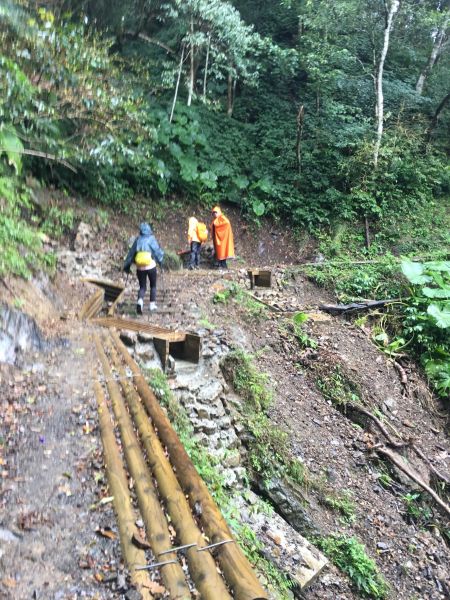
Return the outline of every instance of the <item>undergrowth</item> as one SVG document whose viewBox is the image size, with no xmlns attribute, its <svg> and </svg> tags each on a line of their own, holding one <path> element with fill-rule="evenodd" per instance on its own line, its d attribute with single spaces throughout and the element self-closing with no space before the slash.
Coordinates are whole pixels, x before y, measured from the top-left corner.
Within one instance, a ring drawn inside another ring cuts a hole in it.
<svg viewBox="0 0 450 600">
<path fill-rule="evenodd" d="M 244 319 L 251 321 L 257 321 L 267 318 L 267 307 L 261 303 L 253 299 L 246 290 L 236 283 L 232 282 L 233 283 L 227 283 L 223 289 L 216 292 L 213 298 L 213 303 L 218 304 L 222 303 L 225 304 L 232 300 L 244 310 Z"/>
<path fill-rule="evenodd" d="M 316 382 L 318 388 L 321 392 L 325 399 L 331 401 L 334 405 L 343 406 L 349 403 L 361 403 L 359 392 L 357 386 L 346 377 L 339 365 L 334 367 L 323 371 L 320 375 Z"/>
<path fill-rule="evenodd" d="M 380 573 L 374 561 L 366 553 L 364 546 L 353 537 L 337 534 L 333 534 L 326 537 L 318 537 L 315 541 L 317 545 L 332 562 L 344 572 L 348 575 L 359 592 L 368 597 L 378 599 L 383 599 L 387 597 L 389 592 L 389 586 Z"/>
<path fill-rule="evenodd" d="M 278 427 L 273 425 L 266 411 L 270 408 L 273 398 L 273 393 L 269 386 L 269 379 L 268 375 L 259 371 L 255 365 L 253 357 L 239 349 L 229 353 L 223 360 L 221 365 L 225 376 L 231 383 L 233 387 L 243 400 L 242 415 L 244 424 L 248 433 L 246 444 L 249 464 L 254 471 L 265 480 L 269 480 L 274 476 L 285 477 L 301 485 L 307 485 L 310 479 L 305 466 L 290 452 L 287 432 Z"/>
<path fill-rule="evenodd" d="M 31 276 L 33 269 L 44 268 L 52 270 L 55 266 L 56 260 L 54 255 L 45 251 L 42 242 L 42 235 L 28 224 L 26 218 L 32 211 L 32 205 L 28 191 L 24 186 L 20 185 L 14 177 L 2 176 L 0 171 L 0 275 L 11 274 L 26 278 Z"/>
<path fill-rule="evenodd" d="M 321 500 L 325 505 L 341 514 L 344 523 L 350 524 L 354 522 L 356 518 L 355 513 L 355 505 L 352 499 L 351 491 L 345 490 L 340 495 L 335 493 L 329 493 Z"/>
</svg>

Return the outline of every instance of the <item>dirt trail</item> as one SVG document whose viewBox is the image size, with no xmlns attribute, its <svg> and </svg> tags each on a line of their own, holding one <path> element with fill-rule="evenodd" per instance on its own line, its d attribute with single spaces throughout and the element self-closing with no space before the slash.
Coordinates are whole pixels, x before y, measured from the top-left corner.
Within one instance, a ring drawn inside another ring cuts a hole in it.
<svg viewBox="0 0 450 600">
<path fill-rule="evenodd" d="M 0 492 L 0 590 L 5 598 L 134 598 L 122 568 L 111 503 L 97 504 L 107 493 L 103 471 L 92 387 L 92 350 L 85 327 L 76 320 L 76 313 L 91 290 L 80 283 L 76 263 L 96 275 L 126 280 L 119 271 L 117 257 L 124 254 L 123 242 L 128 233 L 123 225 L 114 225 L 112 235 L 116 240 L 99 251 L 93 239 L 82 252 L 65 254 L 66 272 L 61 272 L 54 284 L 46 282 L 30 287 L 11 281 L 0 296 L 11 304 L 20 297 L 22 310 L 38 318 L 38 323 L 49 337 L 67 340 L 66 344 L 49 348 L 44 354 L 26 356 L 23 362 L 29 373 L 6 366 L 0 373 L 2 389 L 7 389 L 1 401 L 5 447 L 2 459 L 2 481 Z M 318 342 L 316 356 L 306 355 L 283 334 L 280 324 L 290 318 L 269 312 L 269 318 L 252 321 L 238 303 L 212 304 L 212 296 L 233 280 L 245 284 L 245 264 L 256 264 L 253 241 L 241 254 L 246 263 L 234 263 L 229 274 L 222 276 L 210 270 L 199 273 L 184 273 L 166 278 L 166 295 L 160 300 L 161 311 L 151 318 L 161 325 L 201 331 L 213 327 L 227 347 L 240 347 L 257 354 L 259 365 L 274 381 L 276 402 L 271 410 L 271 419 L 289 432 L 293 454 L 301 458 L 313 477 L 324 483 L 324 488 L 339 493 L 349 489 L 355 508 L 355 520 L 343 524 L 341 516 L 321 502 L 321 491 L 310 489 L 308 511 L 323 534 L 338 531 L 361 539 L 391 585 L 391 598 L 434 600 L 450 597 L 450 551 L 438 529 L 423 529 L 408 517 L 404 496 L 412 491 L 405 481 L 386 488 L 379 483 L 384 468 L 367 453 L 367 433 L 356 426 L 317 389 L 313 361 L 326 362 L 330 369 L 337 363 L 349 372 L 364 396 L 405 438 L 412 435 L 433 464 L 448 475 L 450 471 L 450 447 L 443 418 L 430 411 L 429 394 L 414 370 L 409 373 L 407 394 L 397 372 L 382 353 L 377 350 L 363 332 L 341 318 L 312 317 L 306 326 L 307 333 Z M 307 599 L 347 599 L 359 597 L 343 575 L 332 567 L 304 594 Z M 297 306 L 312 308 L 333 298 L 298 276 L 274 292 L 281 298 Z M 123 310 L 133 311 L 137 283 L 129 278 Z M 280 263 L 285 249 L 275 242 L 272 255 L 263 256 L 266 264 Z"/>
</svg>

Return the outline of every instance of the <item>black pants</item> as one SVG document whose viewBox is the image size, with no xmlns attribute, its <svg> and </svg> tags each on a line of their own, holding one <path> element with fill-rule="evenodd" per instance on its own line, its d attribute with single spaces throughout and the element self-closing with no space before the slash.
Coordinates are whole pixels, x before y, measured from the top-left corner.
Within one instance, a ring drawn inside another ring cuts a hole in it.
<svg viewBox="0 0 450 600">
<path fill-rule="evenodd" d="M 200 258 L 201 242 L 192 241 L 190 245 L 191 254 L 190 255 L 189 267 L 199 266 Z"/>
<path fill-rule="evenodd" d="M 137 270 L 137 275 L 139 283 L 140 288 L 138 294 L 138 299 L 140 298 L 144 299 L 147 287 L 146 285 L 147 275 L 150 283 L 150 301 L 152 302 L 156 301 L 156 292 L 157 274 L 157 270 L 156 265 L 154 268 L 147 270 Z"/>
<path fill-rule="evenodd" d="M 228 269 L 226 259 L 222 259 L 224 260 L 218 260 L 218 267 L 224 269 Z"/>
</svg>

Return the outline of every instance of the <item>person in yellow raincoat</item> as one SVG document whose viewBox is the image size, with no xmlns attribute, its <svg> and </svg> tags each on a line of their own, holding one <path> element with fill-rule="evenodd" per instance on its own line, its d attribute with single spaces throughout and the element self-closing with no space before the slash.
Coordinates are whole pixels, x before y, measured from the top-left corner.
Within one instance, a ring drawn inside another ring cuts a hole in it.
<svg viewBox="0 0 450 600">
<path fill-rule="evenodd" d="M 201 242 L 198 235 L 197 230 L 199 222 L 195 216 L 189 217 L 188 228 L 188 242 L 190 246 L 190 251 L 189 270 L 199 269 Z"/>
<path fill-rule="evenodd" d="M 233 233 L 230 222 L 227 217 L 224 216 L 219 206 L 215 206 L 212 210 L 213 220 L 211 224 L 211 230 L 215 253 L 215 257 L 218 262 L 218 268 L 227 269 L 227 259 L 235 257 Z"/>
</svg>

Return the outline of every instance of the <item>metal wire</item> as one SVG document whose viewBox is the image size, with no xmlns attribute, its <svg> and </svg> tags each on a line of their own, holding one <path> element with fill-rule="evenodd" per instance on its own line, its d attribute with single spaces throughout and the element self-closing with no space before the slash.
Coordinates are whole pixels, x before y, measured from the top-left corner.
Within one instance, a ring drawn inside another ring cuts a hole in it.
<svg viewBox="0 0 450 600">
<path fill-rule="evenodd" d="M 135 567 L 135 571 L 142 570 L 150 570 L 169 564 L 173 564 L 178 562 L 175 560 L 168 560 L 170 561 L 165 561 L 144 566 Z"/>
</svg>

